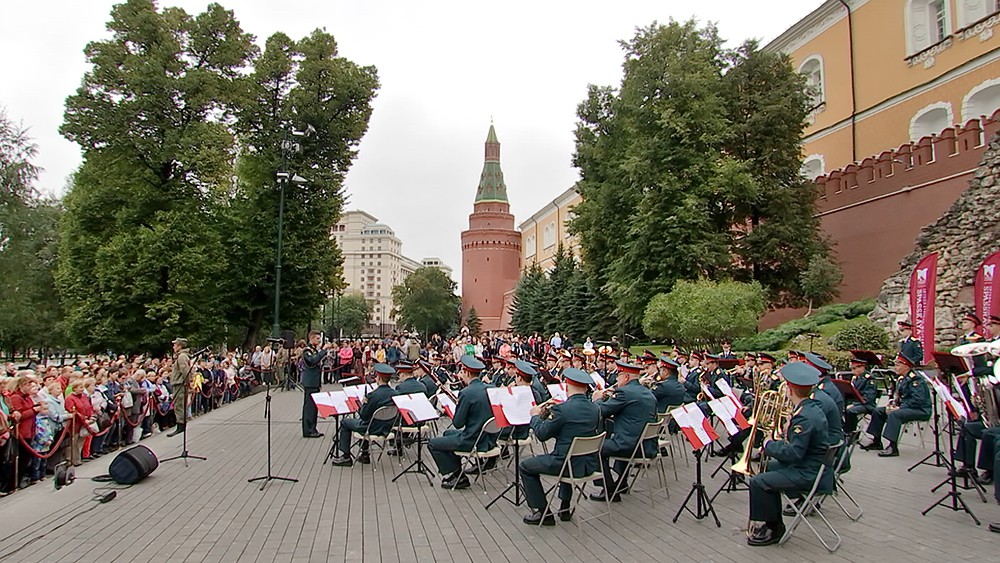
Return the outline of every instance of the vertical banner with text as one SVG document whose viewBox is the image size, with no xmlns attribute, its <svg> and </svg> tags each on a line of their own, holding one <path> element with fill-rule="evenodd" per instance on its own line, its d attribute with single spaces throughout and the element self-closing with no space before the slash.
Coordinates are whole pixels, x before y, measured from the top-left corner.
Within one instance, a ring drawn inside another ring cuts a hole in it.
<svg viewBox="0 0 1000 563">
<path fill-rule="evenodd" d="M 996 285 L 1000 280 L 995 274 L 1000 263 L 1000 252 L 994 252 L 983 261 L 976 272 L 974 285 L 975 301 L 975 309 L 977 316 L 984 321 L 983 331 L 987 339 L 998 336 L 990 333 L 988 318 L 992 315 L 1000 315 L 1000 294 Z"/>
<path fill-rule="evenodd" d="M 924 351 L 923 363 L 928 363 L 933 360 L 933 352 L 935 348 L 935 299 L 936 295 L 937 253 L 931 253 L 920 260 L 911 275 L 910 280 L 910 314 L 914 327 L 914 337 L 920 340 Z"/>
</svg>

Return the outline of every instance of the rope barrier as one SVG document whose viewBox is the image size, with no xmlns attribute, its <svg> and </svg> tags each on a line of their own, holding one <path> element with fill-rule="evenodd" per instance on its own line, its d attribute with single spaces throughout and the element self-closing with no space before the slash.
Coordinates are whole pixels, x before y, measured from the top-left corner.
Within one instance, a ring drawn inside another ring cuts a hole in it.
<svg viewBox="0 0 1000 563">
<path fill-rule="evenodd" d="M 64 426 L 58 438 L 45 454 L 39 452 L 33 449 L 31 445 L 22 438 L 18 437 L 19 442 L 34 456 L 41 459 L 48 459 L 57 453 L 63 440 L 68 433 L 68 428 Z"/>
</svg>

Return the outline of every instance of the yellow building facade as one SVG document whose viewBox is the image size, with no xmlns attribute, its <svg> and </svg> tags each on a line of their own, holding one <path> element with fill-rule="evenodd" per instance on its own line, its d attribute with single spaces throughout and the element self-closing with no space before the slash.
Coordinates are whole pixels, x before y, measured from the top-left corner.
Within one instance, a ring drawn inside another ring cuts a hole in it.
<svg viewBox="0 0 1000 563">
<path fill-rule="evenodd" d="M 814 108 L 803 140 L 804 176 L 818 177 L 851 163 L 982 116 L 990 116 L 1000 105 L 1000 0 L 829 0 L 764 47 L 789 54 L 794 65 L 814 88 Z"/>
<path fill-rule="evenodd" d="M 522 248 L 522 263 L 526 268 L 536 263 L 544 270 L 549 270 L 554 265 L 554 257 L 560 241 L 566 251 L 572 252 L 579 258 L 579 246 L 578 237 L 571 235 L 568 230 L 567 223 L 573 216 L 573 209 L 581 200 L 581 196 L 572 186 L 519 225 Z"/>
</svg>

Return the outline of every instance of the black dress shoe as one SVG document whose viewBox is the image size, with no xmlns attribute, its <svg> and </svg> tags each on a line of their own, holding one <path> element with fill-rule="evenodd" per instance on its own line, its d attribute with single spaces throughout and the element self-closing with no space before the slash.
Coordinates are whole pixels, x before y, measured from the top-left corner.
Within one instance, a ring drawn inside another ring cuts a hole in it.
<svg viewBox="0 0 1000 563">
<path fill-rule="evenodd" d="M 353 461 L 351 457 L 347 456 L 339 456 L 332 459 L 331 464 L 334 466 L 341 466 L 348 467 L 353 465 Z"/>
<path fill-rule="evenodd" d="M 776 544 L 779 542 L 785 531 L 783 526 L 778 526 L 772 527 L 772 525 L 764 524 L 756 529 L 752 535 L 748 538 L 747 543 L 750 546 L 764 546 Z"/>
<path fill-rule="evenodd" d="M 600 491 L 602 492 L 589 495 L 590 500 L 596 501 L 600 501 L 602 502 L 606 500 L 606 491 Z M 610 500 L 610 502 L 620 502 L 621 498 L 620 495 L 614 495 Z"/>
<path fill-rule="evenodd" d="M 876 451 L 883 450 L 884 446 L 881 441 L 874 441 L 869 444 L 860 446 L 860 449 L 867 451 Z"/>
<path fill-rule="evenodd" d="M 370 455 L 366 452 L 361 454 L 358 457 L 358 461 L 363 464 L 370 464 L 371 462 Z"/>
<path fill-rule="evenodd" d="M 402 456 L 404 455 L 402 450 L 400 449 L 391 449 L 386 452 L 386 455 L 393 456 Z"/>
<path fill-rule="evenodd" d="M 992 484 L 994 481 L 994 476 L 992 472 L 984 470 L 979 476 L 978 480 L 981 484 L 988 485 Z"/>
<path fill-rule="evenodd" d="M 965 477 L 970 475 L 970 468 L 966 466 L 961 467 L 956 469 L 952 469 L 948 471 L 949 476 L 958 477 Z"/>
<path fill-rule="evenodd" d="M 546 515 L 544 519 L 542 518 L 543 510 L 533 510 L 532 513 L 523 518 L 524 523 L 532 525 L 537 525 L 540 523 L 545 526 L 555 526 L 555 520 L 552 514 Z"/>
<path fill-rule="evenodd" d="M 324 436 L 324 434 L 319 432 L 314 432 L 312 433 L 303 435 L 304 438 L 319 438 Z"/>
<path fill-rule="evenodd" d="M 891 446 L 878 453 L 878 457 L 898 457 L 899 453 L 897 447 Z"/>
<path fill-rule="evenodd" d="M 567 522 L 571 521 L 574 515 L 574 511 L 567 508 L 563 508 L 558 511 L 560 521 Z"/>
<path fill-rule="evenodd" d="M 172 437 L 180 434 L 184 432 L 184 425 L 179 423 L 171 433 L 167 434 L 167 437 Z"/>
<path fill-rule="evenodd" d="M 467 477 L 464 474 L 462 477 L 452 481 L 448 482 L 442 482 L 442 488 L 454 490 L 462 490 L 471 487 L 471 483 Z"/>
<path fill-rule="evenodd" d="M 995 523 L 990 523 L 988 527 L 990 531 L 996 533 L 1000 533 L 1000 522 L 993 522 Z"/>
</svg>

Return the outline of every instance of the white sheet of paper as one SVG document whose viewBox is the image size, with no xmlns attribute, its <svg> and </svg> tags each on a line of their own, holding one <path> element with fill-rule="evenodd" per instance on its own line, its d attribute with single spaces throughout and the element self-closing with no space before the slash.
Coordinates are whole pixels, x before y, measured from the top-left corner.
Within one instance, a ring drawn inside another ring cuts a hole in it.
<svg viewBox="0 0 1000 563">
<path fill-rule="evenodd" d="M 565 385 L 564 383 L 548 384 L 547 388 L 551 396 L 557 403 L 561 403 L 567 401 L 567 395 Z"/>
<path fill-rule="evenodd" d="M 606 388 L 606 382 L 604 378 L 596 371 L 595 371 L 590 374 L 594 381 L 595 385 L 598 390 L 602 390 Z"/>
<path fill-rule="evenodd" d="M 736 405 L 732 402 L 731 397 L 727 397 L 713 400 L 708 402 L 710 408 L 723 424 L 730 436 L 734 435 L 739 432 L 739 427 L 734 420 L 736 413 Z"/>
<path fill-rule="evenodd" d="M 527 425 L 531 419 L 530 409 L 535 405 L 534 397 L 530 387 L 526 386 L 510 386 L 512 387 L 488 388 L 487 390 L 490 397 L 491 404 L 499 404 L 508 422 L 512 425 Z"/>
<path fill-rule="evenodd" d="M 438 399 L 438 404 L 442 411 L 444 411 L 449 417 L 453 416 L 457 407 L 454 401 L 447 395 L 443 393 L 439 393 L 436 395 Z"/>
<path fill-rule="evenodd" d="M 325 417 L 337 414 L 348 414 L 353 412 L 348 404 L 348 396 L 342 391 L 333 391 L 331 392 L 321 392 L 311 394 L 320 415 Z"/>
<path fill-rule="evenodd" d="M 734 393 L 732 389 L 726 380 L 720 377 L 715 383 L 719 390 L 725 395 L 733 395 Z"/>
<path fill-rule="evenodd" d="M 415 393 L 413 394 L 392 396 L 392 400 L 400 411 L 409 411 L 413 418 L 413 422 L 421 422 L 440 418 L 424 393 Z"/>
</svg>

